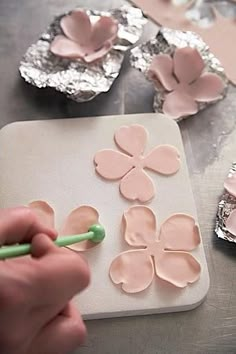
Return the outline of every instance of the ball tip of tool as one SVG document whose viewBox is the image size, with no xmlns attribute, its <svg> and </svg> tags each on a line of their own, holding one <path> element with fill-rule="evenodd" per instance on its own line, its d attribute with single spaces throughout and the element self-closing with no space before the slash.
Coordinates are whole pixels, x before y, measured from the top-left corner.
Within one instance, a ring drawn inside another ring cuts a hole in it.
<svg viewBox="0 0 236 354">
<path fill-rule="evenodd" d="M 91 226 L 88 231 L 90 231 L 94 233 L 94 235 L 92 239 L 90 240 L 96 243 L 102 242 L 105 237 L 105 230 L 103 226 L 99 224 L 95 224 Z"/>
</svg>

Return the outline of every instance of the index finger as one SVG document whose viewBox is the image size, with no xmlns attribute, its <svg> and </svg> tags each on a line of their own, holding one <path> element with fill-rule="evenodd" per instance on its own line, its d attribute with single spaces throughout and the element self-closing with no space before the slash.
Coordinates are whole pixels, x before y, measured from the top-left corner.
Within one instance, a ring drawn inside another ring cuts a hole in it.
<svg viewBox="0 0 236 354">
<path fill-rule="evenodd" d="M 43 233 L 47 235 L 52 239 L 56 239 L 57 234 L 55 230 L 51 228 L 46 227 L 40 223 L 37 217 L 32 210 L 26 207 L 16 207 L 18 208 L 0 209 L 0 246 L 4 245 L 11 244 L 26 242 L 30 242 L 36 234 Z"/>
</svg>

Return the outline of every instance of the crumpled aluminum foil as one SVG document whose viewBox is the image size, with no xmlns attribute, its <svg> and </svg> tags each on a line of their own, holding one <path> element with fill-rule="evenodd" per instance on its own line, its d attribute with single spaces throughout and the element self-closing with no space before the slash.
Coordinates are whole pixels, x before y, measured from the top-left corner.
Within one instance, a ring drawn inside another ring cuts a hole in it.
<svg viewBox="0 0 236 354">
<path fill-rule="evenodd" d="M 115 9 L 105 12 L 90 10 L 86 10 L 92 21 L 100 16 L 113 16 L 119 23 L 118 37 L 116 42 L 110 52 L 98 62 L 89 64 L 85 63 L 81 60 L 74 60 L 64 59 L 54 55 L 49 50 L 50 44 L 55 36 L 62 33 L 60 26 L 60 20 L 65 14 L 56 17 L 45 32 L 41 36 L 37 42 L 29 47 L 24 56 L 20 64 L 19 70 L 22 77 L 29 83 L 40 88 L 51 87 L 66 94 L 70 98 L 78 102 L 89 101 L 102 92 L 107 92 L 110 88 L 113 82 L 119 74 L 125 51 L 131 47 L 140 38 L 144 25 L 147 21 L 143 16 L 141 10 L 127 5 L 117 9 Z"/>
<path fill-rule="evenodd" d="M 207 71 L 215 73 L 221 77 L 225 84 L 225 88 L 221 100 L 226 94 L 228 81 L 223 68 L 217 58 L 210 52 L 208 47 L 199 36 L 192 32 L 187 32 L 165 28 L 161 28 L 157 33 L 156 37 L 147 42 L 136 47 L 131 50 L 130 62 L 133 67 L 144 73 L 148 80 L 147 72 L 154 56 L 161 53 L 172 55 L 177 47 L 179 48 L 189 46 L 197 49 L 200 53 L 205 63 Z M 166 92 L 161 86 L 159 88 L 155 87 L 155 94 L 153 104 L 154 112 L 163 113 L 162 107 L 163 105 Z M 215 103 L 218 100 L 208 103 L 198 103 L 199 111 L 200 111 L 210 104 Z M 176 121 L 179 121 L 187 117 L 181 117 Z"/>
<path fill-rule="evenodd" d="M 225 240 L 236 243 L 236 236 L 232 234 L 227 230 L 226 225 L 226 221 L 233 210 L 236 209 L 236 198 L 229 193 L 225 190 L 218 205 L 218 210 L 216 220 L 216 224 L 215 231 L 218 237 Z M 236 173 L 236 163 L 233 163 L 232 167 L 229 172 L 229 175 Z"/>
</svg>

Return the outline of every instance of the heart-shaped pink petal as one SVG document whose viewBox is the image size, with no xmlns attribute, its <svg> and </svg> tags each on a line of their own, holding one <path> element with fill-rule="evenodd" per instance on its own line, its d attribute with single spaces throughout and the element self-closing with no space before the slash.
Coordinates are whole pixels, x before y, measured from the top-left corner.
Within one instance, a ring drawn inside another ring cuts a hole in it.
<svg viewBox="0 0 236 354">
<path fill-rule="evenodd" d="M 68 15 L 64 16 L 61 20 L 60 24 L 62 29 L 64 33 L 67 37 L 81 46 L 87 46 L 91 39 L 92 33 L 92 28 L 89 16 L 83 11 L 79 10 L 75 10 Z"/>
<path fill-rule="evenodd" d="M 199 78 L 205 66 L 204 62 L 199 52 L 194 48 L 189 47 L 186 47 L 182 48 L 178 48 L 176 49 L 173 57 L 174 63 L 174 72 L 176 76 L 180 83 L 185 83 L 189 84 L 196 80 L 198 78 Z"/>
<path fill-rule="evenodd" d="M 190 251 L 196 248 L 201 242 L 200 237 L 199 229 L 193 217 L 185 214 L 174 214 L 165 221 L 162 225 L 160 231 L 160 238 L 164 245 L 164 249 L 169 250 L 173 250 Z"/>
<path fill-rule="evenodd" d="M 96 166 L 96 170 L 98 174 L 102 176 L 103 178 L 111 180 L 116 180 L 121 178 L 132 169 L 133 165 L 130 157 L 124 154 L 117 151 L 109 150 L 102 150 L 97 153 L 94 158 L 94 162 Z"/>
<path fill-rule="evenodd" d="M 60 232 L 60 235 L 66 236 L 84 233 L 86 233 L 91 226 L 99 223 L 99 215 L 96 209 L 90 206 L 81 206 L 73 210 L 68 216 Z M 67 247 L 71 249 L 77 251 L 83 251 L 97 246 L 100 244 L 87 240 Z"/>
<path fill-rule="evenodd" d="M 158 277 L 172 284 L 177 287 L 182 288 L 186 287 L 190 283 L 194 283 L 199 279 L 201 271 L 201 267 L 199 263 L 191 254 L 183 252 L 175 252 L 167 251 L 159 254 L 158 257 L 155 257 L 155 270 Z"/>
<path fill-rule="evenodd" d="M 155 56 L 154 56 L 148 71 L 148 77 L 155 82 L 160 83 L 167 91 L 171 91 L 176 87 L 177 83 L 177 82 L 173 74 L 174 67 L 173 66 L 173 59 L 168 55 L 164 54 L 160 54 Z"/>
<path fill-rule="evenodd" d="M 120 187 L 120 191 L 123 196 L 127 199 L 132 201 L 137 200 L 141 202 L 147 202 L 153 198 L 155 193 L 155 191 L 153 183 L 149 176 L 146 174 L 144 170 L 138 168 L 134 168 L 121 180 Z"/>
<path fill-rule="evenodd" d="M 146 145 L 148 134 L 144 127 L 140 125 L 132 125 L 130 126 L 123 126 L 118 129 L 115 134 L 115 141 L 118 146 L 124 151 L 128 153 L 129 155 L 133 156 L 137 156 L 141 155 L 144 151 Z"/>
<path fill-rule="evenodd" d="M 157 228 L 155 215 L 151 209 L 145 206 L 135 206 L 129 208 L 125 213 L 124 211 L 123 219 L 124 233 L 124 237 L 127 243 L 132 246 L 136 247 L 141 246 L 146 246 L 151 243 L 155 242 L 156 236 L 156 228 Z"/>
<path fill-rule="evenodd" d="M 98 50 L 102 47 L 104 43 L 108 41 L 112 43 L 115 38 L 116 38 L 118 30 L 118 23 L 111 17 L 106 16 L 102 16 L 94 25 L 92 29 L 91 45 L 94 51 Z"/>
<path fill-rule="evenodd" d="M 50 51 L 54 54 L 64 58 L 68 58 L 73 59 L 83 58 L 90 49 L 86 48 L 87 47 L 82 47 L 78 44 L 77 43 L 72 41 L 64 36 L 60 35 L 59 35 L 55 37 L 50 46 Z"/>
<path fill-rule="evenodd" d="M 145 167 L 159 173 L 166 175 L 170 175 L 175 173 L 179 170 L 180 166 L 180 156 L 178 151 L 174 146 L 168 145 L 160 145 L 153 149 L 145 158 L 144 163 L 144 167 Z"/>
<path fill-rule="evenodd" d="M 112 281 L 116 284 L 121 284 L 124 291 L 128 293 L 136 293 L 145 290 L 151 283 L 153 279 L 154 275 L 154 269 L 152 259 L 144 250 L 134 250 L 122 253 L 115 258 L 111 264 L 109 273 Z"/>
<path fill-rule="evenodd" d="M 213 101 L 222 97 L 222 94 L 224 90 L 224 84 L 222 79 L 217 75 L 213 73 L 205 73 L 193 83 L 190 86 L 190 92 L 192 96 L 196 101 L 201 102 L 209 102 Z"/>
<path fill-rule="evenodd" d="M 173 118 L 173 119 L 177 119 L 180 117 L 185 116 L 192 115 L 198 112 L 198 106 L 194 99 L 184 91 L 178 91 L 176 90 L 166 95 L 164 103 L 162 108 L 164 113 Z"/>
<path fill-rule="evenodd" d="M 224 187 L 231 195 L 236 197 L 236 173 L 232 174 L 231 174 L 225 179 L 224 186 Z"/>
<path fill-rule="evenodd" d="M 47 227 L 54 228 L 54 211 L 49 204 L 44 201 L 38 200 L 39 201 L 34 201 L 32 202 L 28 205 L 31 210 L 36 214 L 39 220 L 42 224 L 43 225 Z"/>
</svg>

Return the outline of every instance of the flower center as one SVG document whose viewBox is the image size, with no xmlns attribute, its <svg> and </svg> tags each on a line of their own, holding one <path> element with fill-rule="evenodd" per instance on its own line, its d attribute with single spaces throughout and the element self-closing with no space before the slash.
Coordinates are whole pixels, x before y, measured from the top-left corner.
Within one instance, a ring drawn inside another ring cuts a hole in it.
<svg viewBox="0 0 236 354">
<path fill-rule="evenodd" d="M 144 166 L 144 157 L 142 156 L 134 156 L 132 159 L 133 166 L 136 168 L 138 168 L 142 169 Z"/>
<path fill-rule="evenodd" d="M 191 89 L 189 84 L 182 82 L 179 83 L 178 82 L 174 90 L 178 92 L 183 93 L 189 94 Z"/>
<path fill-rule="evenodd" d="M 157 241 L 156 241 L 152 243 L 148 244 L 146 249 L 147 253 L 151 256 L 158 256 L 158 253 L 163 250 L 163 245 L 161 241 L 159 240 Z"/>
</svg>

